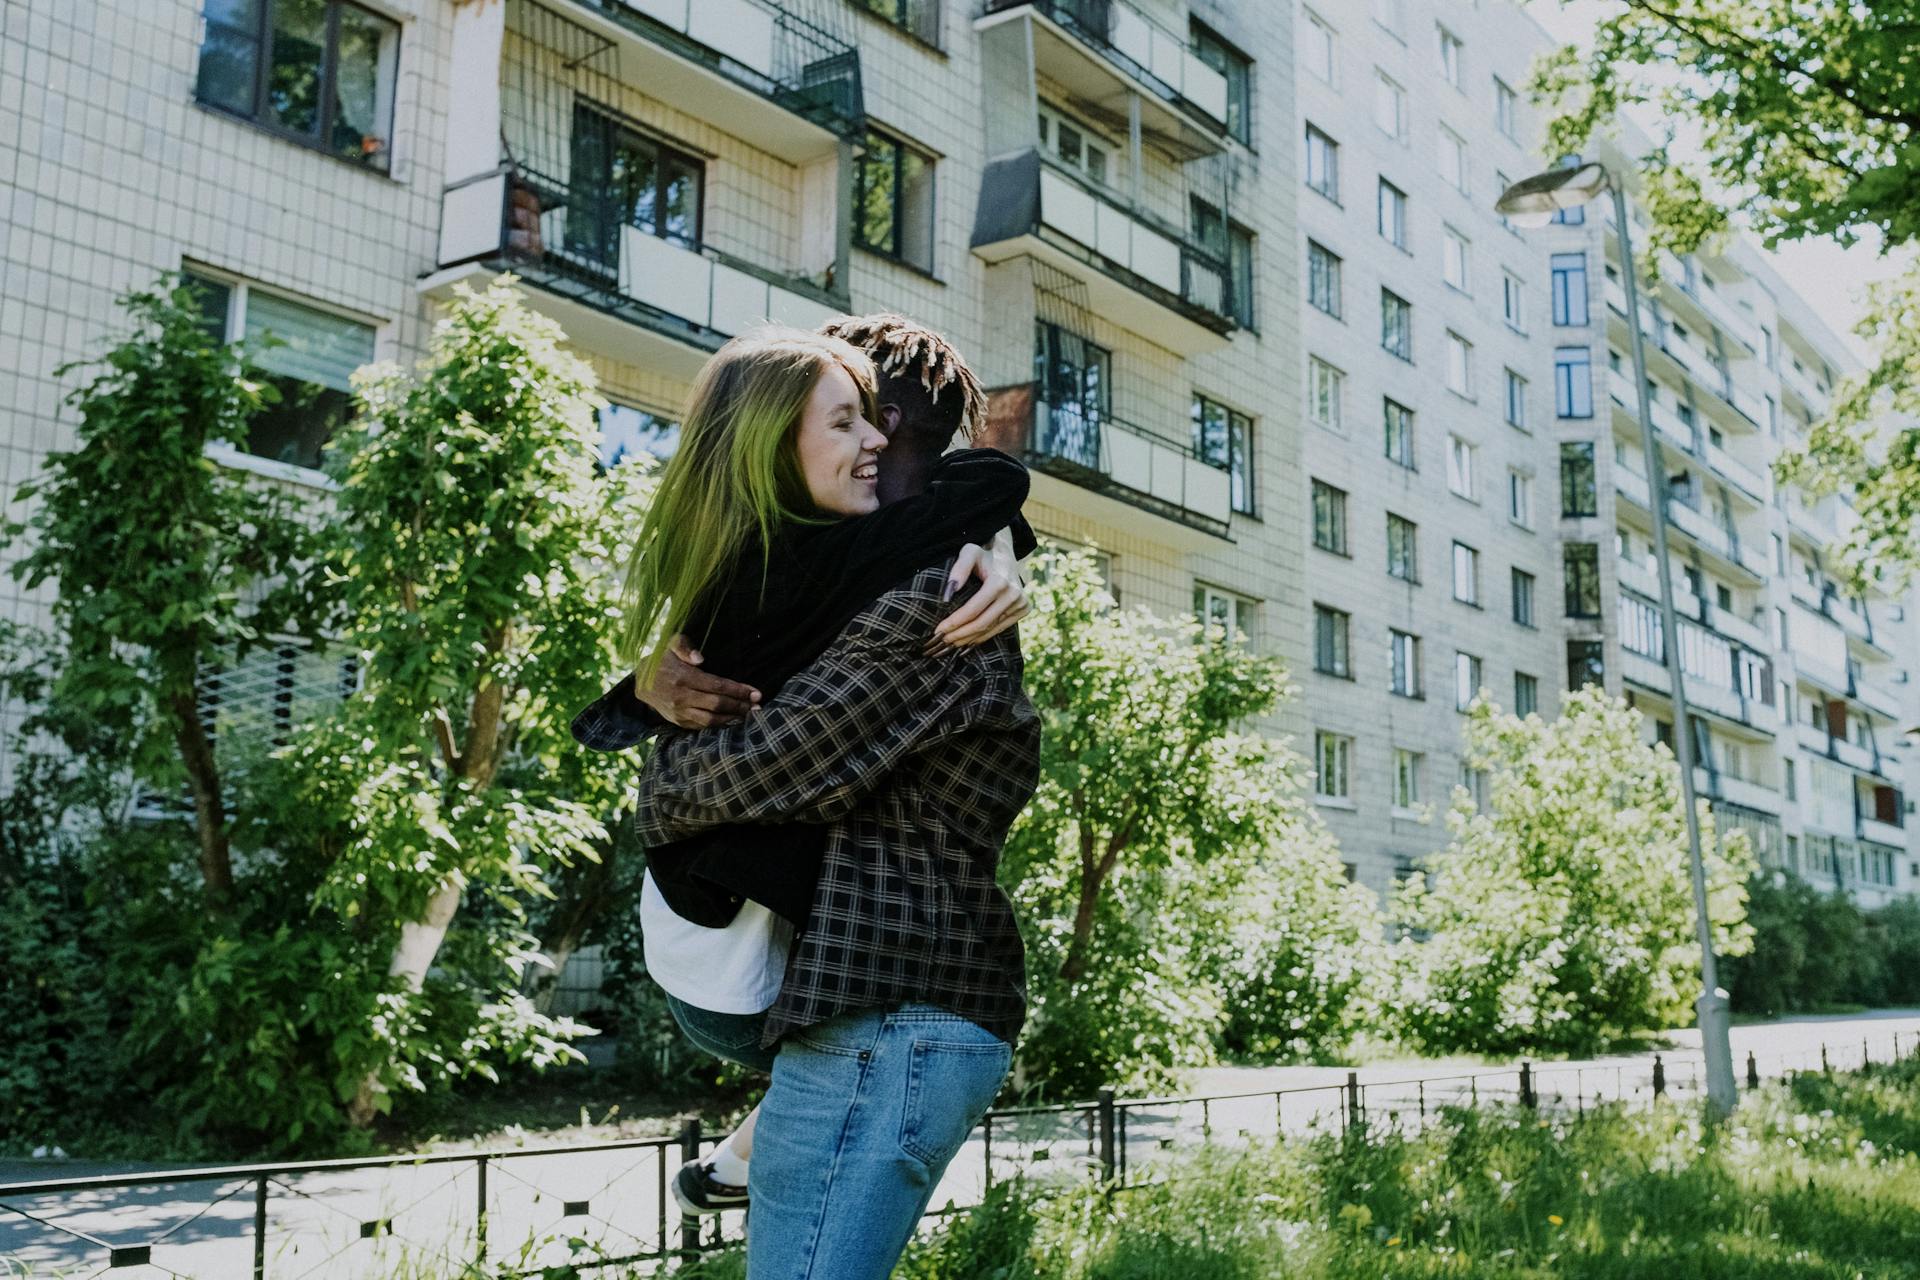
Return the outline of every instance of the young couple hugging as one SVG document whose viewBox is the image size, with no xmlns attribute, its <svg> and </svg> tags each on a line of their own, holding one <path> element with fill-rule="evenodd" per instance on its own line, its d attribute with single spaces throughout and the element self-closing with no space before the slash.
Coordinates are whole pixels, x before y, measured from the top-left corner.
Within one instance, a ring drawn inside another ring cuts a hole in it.
<svg viewBox="0 0 1920 1280">
<path fill-rule="evenodd" d="M 1037 782 L 1039 722 L 1025 695 L 1014 623 L 1028 610 L 1015 563 L 1034 547 L 1020 510 L 1029 482 L 1021 463 L 995 450 L 947 447 L 984 426 L 985 398 L 972 372 L 943 338 L 893 314 L 830 322 L 820 334 L 774 328 L 730 341 L 703 368 L 628 567 L 626 651 L 636 670 L 574 721 L 577 740 L 613 751 L 655 738 L 640 784 L 636 828 L 649 860 L 640 909 L 646 962 L 687 1037 L 714 1054 L 772 1075 L 760 1108 L 711 1155 L 680 1170 L 673 1193 L 689 1213 L 749 1205 L 749 1280 L 878 1280 L 891 1272 L 944 1171 L 1001 1087 L 1025 1013 L 1025 956 L 1010 900 L 994 880 L 1002 843 Z"/>
</svg>

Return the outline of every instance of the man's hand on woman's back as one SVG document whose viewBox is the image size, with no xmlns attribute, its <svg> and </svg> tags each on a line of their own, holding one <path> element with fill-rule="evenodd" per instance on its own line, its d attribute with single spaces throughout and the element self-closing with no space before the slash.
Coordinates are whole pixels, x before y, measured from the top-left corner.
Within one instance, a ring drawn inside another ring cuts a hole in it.
<svg viewBox="0 0 1920 1280">
<path fill-rule="evenodd" d="M 703 655 L 692 648 L 685 635 L 676 635 L 663 655 L 651 687 L 643 690 L 635 684 L 635 697 L 677 728 L 699 729 L 735 723 L 761 701 L 760 690 L 702 671 Z"/>
</svg>

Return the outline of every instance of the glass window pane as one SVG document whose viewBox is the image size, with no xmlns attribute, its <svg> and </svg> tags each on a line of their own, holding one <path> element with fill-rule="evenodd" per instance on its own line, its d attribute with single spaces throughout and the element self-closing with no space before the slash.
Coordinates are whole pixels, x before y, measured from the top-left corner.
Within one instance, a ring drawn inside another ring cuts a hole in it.
<svg viewBox="0 0 1920 1280">
<path fill-rule="evenodd" d="M 254 355 L 255 362 L 269 371 L 343 392 L 348 391 L 351 372 L 373 359 L 374 333 L 371 327 L 265 293 L 250 290 L 247 301 L 245 331 L 247 339 L 261 343 Z"/>
<path fill-rule="evenodd" d="M 900 240 L 899 253 L 907 261 L 928 270 L 933 268 L 934 216 L 934 164 L 928 157 L 909 148 L 902 149 L 898 219 Z"/>
<path fill-rule="evenodd" d="M 205 38 L 201 48 L 195 95 L 202 101 L 241 114 L 251 115 L 255 108 L 256 84 L 260 60 L 261 0 L 207 0 Z"/>
<path fill-rule="evenodd" d="M 280 127 L 308 137 L 317 137 L 320 128 L 322 87 L 327 33 L 328 0 L 276 0 L 272 7 L 266 105 L 268 119 Z"/>
<path fill-rule="evenodd" d="M 899 155 L 899 145 L 883 135 L 868 133 L 857 176 L 859 190 L 855 234 L 859 243 L 868 248 L 891 254 L 895 252 L 895 216 L 897 166 Z"/>
<path fill-rule="evenodd" d="M 332 127 L 332 148 L 337 154 L 385 169 L 390 145 L 399 34 L 399 24 L 346 4 L 339 9 L 335 102 L 336 109 Z"/>
</svg>

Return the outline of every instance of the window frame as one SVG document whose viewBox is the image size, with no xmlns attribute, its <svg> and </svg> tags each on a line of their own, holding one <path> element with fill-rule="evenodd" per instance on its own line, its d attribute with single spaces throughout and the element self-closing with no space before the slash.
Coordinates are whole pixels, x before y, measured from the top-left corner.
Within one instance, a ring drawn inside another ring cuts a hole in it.
<svg viewBox="0 0 1920 1280">
<path fill-rule="evenodd" d="M 1316 601 L 1313 605 L 1314 615 L 1313 664 L 1316 673 L 1351 681 L 1355 678 L 1351 638 L 1351 613 Z"/>
<path fill-rule="evenodd" d="M 1537 713 L 1539 708 L 1538 689 L 1538 676 L 1516 670 L 1514 674 L 1514 714 L 1522 718 L 1528 715 Z M 1526 689 L 1526 697 L 1522 696 L 1522 689 Z"/>
<path fill-rule="evenodd" d="M 1482 657 L 1456 649 L 1455 679 L 1456 711 L 1467 712 L 1484 685 L 1484 663 Z"/>
<path fill-rule="evenodd" d="M 1450 177 L 1444 163 L 1438 170 L 1440 176 L 1452 188 L 1464 195 L 1470 195 L 1471 188 L 1467 141 L 1463 136 L 1443 124 L 1437 127 L 1442 159 L 1451 156 L 1457 164 L 1457 173 Z"/>
<path fill-rule="evenodd" d="M 1443 223 L 1443 281 L 1451 288 L 1468 297 L 1472 297 L 1471 278 L 1471 240 L 1450 225 Z M 1457 263 L 1458 280 L 1454 278 Z"/>
<path fill-rule="evenodd" d="M 1314 748 L 1314 799 L 1319 802 L 1351 805 L 1351 765 L 1354 743 L 1353 736 L 1316 728 Z M 1337 773 L 1339 790 L 1329 790 L 1326 786 L 1329 772 Z M 1334 769 L 1329 769 L 1329 747 L 1337 762 Z"/>
<path fill-rule="evenodd" d="M 1418 586 L 1421 581 L 1419 569 L 1418 534 L 1418 523 L 1389 510 L 1386 514 L 1386 571 L 1389 577 Z"/>
<path fill-rule="evenodd" d="M 1384 457 L 1407 470 L 1417 472 L 1416 414 L 1414 410 L 1389 397 L 1383 397 L 1383 415 Z M 1396 435 L 1396 421 L 1398 426 L 1398 436 L 1404 443 L 1404 449 L 1397 453 L 1393 447 Z"/>
<path fill-rule="evenodd" d="M 1381 238 L 1404 253 L 1409 253 L 1408 236 L 1410 197 L 1406 191 L 1382 175 L 1378 178 L 1376 204 L 1376 229 Z M 1389 206 L 1387 196 L 1389 192 L 1396 198 L 1392 205 L 1397 215 L 1393 223 L 1397 235 L 1388 235 L 1386 211 Z"/>
<path fill-rule="evenodd" d="M 1532 629 L 1537 629 L 1537 576 L 1515 565 L 1510 567 L 1510 583 L 1511 617 L 1516 624 Z"/>
<path fill-rule="evenodd" d="M 1309 121 L 1305 123 L 1304 159 L 1305 163 L 1305 183 L 1307 187 L 1336 205 L 1340 206 L 1340 144 L 1332 135 Z M 1316 151 L 1324 160 L 1322 182 L 1316 183 L 1314 175 Z M 1316 149 L 1316 138 L 1321 145 Z"/>
<path fill-rule="evenodd" d="M 1529 380 L 1511 368 L 1503 366 L 1503 419 L 1505 424 L 1517 430 L 1530 433 L 1527 411 Z"/>
<path fill-rule="evenodd" d="M 1602 615 L 1604 603 L 1598 543 L 1574 541 L 1562 543 L 1563 593 L 1564 617 L 1578 620 L 1598 620 Z M 1592 603 L 1590 610 L 1585 607 L 1589 590 Z"/>
<path fill-rule="evenodd" d="M 890 207 L 893 245 L 884 247 L 868 242 L 864 237 L 863 218 L 869 158 L 865 152 L 854 162 L 854 215 L 852 219 L 852 243 L 861 250 L 930 275 L 935 271 L 935 257 L 938 241 L 938 156 L 888 129 L 869 123 L 866 138 L 883 140 L 894 148 L 893 195 Z M 907 255 L 902 246 L 906 233 L 901 208 L 905 159 L 909 154 L 918 157 L 925 165 L 928 180 L 926 226 L 927 261 L 920 262 Z"/>
<path fill-rule="evenodd" d="M 1446 333 L 1446 366 L 1445 377 L 1447 390 L 1469 401 L 1475 401 L 1473 370 L 1473 343 L 1455 331 L 1448 329 Z"/>
<path fill-rule="evenodd" d="M 1310 236 L 1307 241 L 1308 256 L 1306 296 L 1309 306 L 1336 320 L 1343 320 L 1343 258 Z"/>
<path fill-rule="evenodd" d="M 1532 472 L 1509 466 L 1508 471 L 1509 523 L 1516 527 L 1530 531 L 1534 530 L 1533 492 L 1532 488 L 1534 477 Z"/>
<path fill-rule="evenodd" d="M 1452 597 L 1454 601 L 1482 609 L 1481 588 L 1480 551 L 1473 547 L 1456 539 L 1452 543 Z M 1462 595 L 1463 584 L 1469 594 Z"/>
<path fill-rule="evenodd" d="M 1409 138 L 1407 90 L 1400 83 L 1381 69 L 1375 67 L 1374 98 L 1370 115 L 1377 129 L 1385 136 L 1394 141 L 1405 145 Z M 1384 101 L 1391 101 L 1393 105 L 1394 128 L 1390 129 L 1381 121 L 1381 108 Z M 1384 100 L 1383 91 L 1388 95 Z"/>
<path fill-rule="evenodd" d="M 1592 350 L 1590 346 L 1561 346 L 1555 348 L 1555 405 L 1557 418 L 1569 420 L 1587 420 L 1594 416 L 1592 367 Z"/>
<path fill-rule="evenodd" d="M 1593 441 L 1561 441 L 1558 447 L 1561 519 L 1591 518 L 1598 516 L 1599 492 L 1597 473 L 1597 447 Z"/>
<path fill-rule="evenodd" d="M 1495 101 L 1495 123 L 1497 131 L 1510 140 L 1517 141 L 1518 94 L 1500 77 L 1496 74 L 1493 78 Z"/>
<path fill-rule="evenodd" d="M 1391 776 L 1392 808 L 1398 814 L 1414 814 L 1422 804 L 1420 775 L 1426 754 L 1396 745 L 1393 749 L 1393 764 Z"/>
<path fill-rule="evenodd" d="M 1421 649 L 1421 637 L 1417 634 L 1390 627 L 1389 691 L 1392 695 L 1417 700 L 1424 700 L 1423 659 Z"/>
<path fill-rule="evenodd" d="M 1227 83 L 1227 116 L 1221 121 L 1228 135 L 1248 147 L 1253 146 L 1254 92 L 1254 59 L 1198 19 L 1189 18 L 1189 40 L 1194 56 L 1224 77 Z"/>
<path fill-rule="evenodd" d="M 1230 486 L 1230 507 L 1234 513 L 1258 518 L 1257 489 L 1254 472 L 1254 417 L 1199 391 L 1193 394 L 1190 418 L 1193 428 L 1193 453 L 1198 460 L 1227 472 Z M 1206 446 L 1207 433 L 1204 428 L 1207 409 L 1218 409 L 1225 417 L 1225 441 L 1227 455 L 1224 461 L 1218 460 Z"/>
<path fill-rule="evenodd" d="M 1413 364 L 1413 304 L 1409 300 L 1382 285 L 1381 292 L 1381 348 L 1406 363 Z M 1397 345 L 1391 345 L 1388 339 L 1396 334 L 1403 340 Z M 1389 325 L 1389 315 L 1396 315 L 1401 323 Z"/>
<path fill-rule="evenodd" d="M 1555 252 L 1549 258 L 1551 322 L 1554 327 L 1586 327 L 1591 324 L 1590 283 L 1587 256 L 1584 251 Z M 1576 278 L 1578 283 L 1577 297 L 1575 287 Z"/>
<path fill-rule="evenodd" d="M 1310 477 L 1310 505 L 1312 529 L 1312 545 L 1317 549 L 1351 559 L 1347 503 L 1348 492 L 1319 479 Z M 1327 531 L 1323 541 L 1323 523 Z M 1323 522 L 1323 504 L 1326 518 Z"/>
<path fill-rule="evenodd" d="M 1479 501 L 1477 493 L 1477 460 L 1478 446 L 1460 435 L 1450 433 L 1448 439 L 1447 468 L 1449 493 L 1474 503 Z"/>
</svg>

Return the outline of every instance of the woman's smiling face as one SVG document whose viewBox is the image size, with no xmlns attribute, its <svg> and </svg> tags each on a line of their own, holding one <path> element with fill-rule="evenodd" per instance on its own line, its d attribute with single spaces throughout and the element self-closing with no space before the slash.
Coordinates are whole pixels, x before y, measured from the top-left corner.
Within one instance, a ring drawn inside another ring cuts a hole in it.
<svg viewBox="0 0 1920 1280">
<path fill-rule="evenodd" d="M 853 377 L 837 362 L 829 362 L 814 387 L 801 416 L 796 442 L 799 463 L 812 500 L 821 511 L 840 516 L 855 516 L 873 511 L 879 506 L 876 490 L 878 454 L 887 446 L 887 437 L 863 416 L 862 396 Z"/>
</svg>

